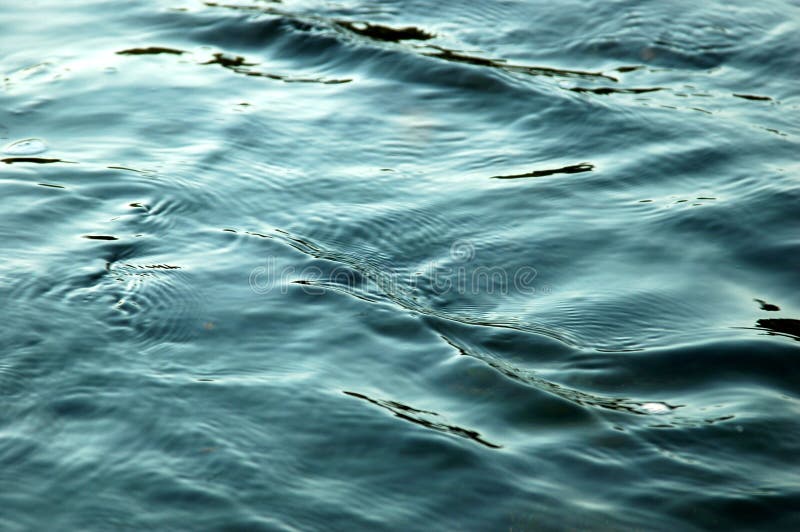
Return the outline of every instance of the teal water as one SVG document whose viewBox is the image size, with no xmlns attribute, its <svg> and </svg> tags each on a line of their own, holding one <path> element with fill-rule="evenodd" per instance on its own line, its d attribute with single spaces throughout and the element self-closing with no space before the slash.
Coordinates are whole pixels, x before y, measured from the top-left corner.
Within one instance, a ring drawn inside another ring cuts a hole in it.
<svg viewBox="0 0 800 532">
<path fill-rule="evenodd" d="M 800 4 L 790 0 L 759 2 L 479 0 L 475 2 L 285 0 L 65 2 L 0 3 L 0 243 L 0 324 L 0 530 L 797 530 L 800 525 L 800 293 L 800 84 Z"/>
</svg>

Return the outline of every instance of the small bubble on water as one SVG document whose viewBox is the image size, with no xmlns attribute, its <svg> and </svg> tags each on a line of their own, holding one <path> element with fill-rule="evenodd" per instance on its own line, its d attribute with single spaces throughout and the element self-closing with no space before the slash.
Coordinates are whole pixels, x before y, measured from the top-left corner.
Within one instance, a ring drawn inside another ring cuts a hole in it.
<svg viewBox="0 0 800 532">
<path fill-rule="evenodd" d="M 31 155 L 40 153 L 46 151 L 47 147 L 43 140 L 33 138 L 20 140 L 7 145 L 4 149 L 4 153 L 11 155 Z"/>
<path fill-rule="evenodd" d="M 670 407 L 663 403 L 653 402 L 648 402 L 641 405 L 642 409 L 651 414 L 664 414 L 670 412 Z"/>
</svg>

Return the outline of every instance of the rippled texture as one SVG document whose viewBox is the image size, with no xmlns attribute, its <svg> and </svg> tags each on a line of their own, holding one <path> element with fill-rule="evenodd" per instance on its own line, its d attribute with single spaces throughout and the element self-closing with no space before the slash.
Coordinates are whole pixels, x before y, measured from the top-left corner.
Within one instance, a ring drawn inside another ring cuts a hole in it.
<svg viewBox="0 0 800 532">
<path fill-rule="evenodd" d="M 600 2 L 362 0 L 45 2 L 1 4 L 0 161 L 2 262 L 0 266 L 0 397 L 0 530 L 616 530 L 797 529 L 800 488 L 796 463 L 800 444 L 800 240 L 799 121 L 800 5 L 791 0 L 758 2 L 618 1 Z"/>
</svg>

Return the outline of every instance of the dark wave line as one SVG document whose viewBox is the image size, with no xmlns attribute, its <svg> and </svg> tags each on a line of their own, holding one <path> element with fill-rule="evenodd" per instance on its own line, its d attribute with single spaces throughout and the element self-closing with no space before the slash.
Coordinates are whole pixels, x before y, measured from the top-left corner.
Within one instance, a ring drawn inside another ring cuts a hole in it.
<svg viewBox="0 0 800 532">
<path fill-rule="evenodd" d="M 251 77 L 261 77 L 291 83 L 306 83 L 339 84 L 351 82 L 351 79 L 334 79 L 294 77 L 253 70 L 248 67 L 258 66 L 258 63 L 248 62 L 243 56 L 226 56 L 223 52 L 212 53 L 213 59 L 199 64 L 202 65 L 218 65 L 237 74 L 244 75 Z M 158 47 L 149 47 L 147 48 L 138 48 L 120 51 L 116 54 L 123 55 L 156 55 L 163 54 L 180 55 L 187 52 L 181 50 Z M 59 160 L 54 160 L 51 162 L 56 162 Z"/>
<path fill-rule="evenodd" d="M 552 77 L 572 77 L 595 78 L 603 78 L 615 82 L 620 81 L 616 78 L 599 72 L 594 72 L 574 70 L 560 69 L 548 67 L 508 64 L 503 60 L 492 59 L 469 55 L 458 52 L 438 46 L 432 46 L 437 52 L 425 53 L 421 54 L 451 62 L 463 63 L 532 75 Z"/>
<path fill-rule="evenodd" d="M 611 87 L 585 88 L 587 87 L 574 87 L 567 90 L 580 93 L 591 93 L 600 95 L 619 94 L 639 94 L 660 91 L 665 89 L 661 87 L 645 88 L 621 88 L 619 89 Z"/>
<path fill-rule="evenodd" d="M 317 16 L 304 16 L 271 7 L 232 5 L 204 2 L 207 7 L 220 7 L 229 9 L 254 11 L 298 21 L 308 20 L 324 26 L 343 29 L 374 41 L 395 43 L 411 40 L 431 40 L 435 35 L 415 27 L 396 28 L 365 22 L 355 22 L 340 20 L 333 20 Z M 583 71 L 531 65 L 508 64 L 505 60 L 480 57 L 435 45 L 426 45 L 425 48 L 433 48 L 436 52 L 422 52 L 422 55 L 454 63 L 468 64 L 536 76 L 603 79 L 618 83 L 618 78 L 599 72 Z"/>
<path fill-rule="evenodd" d="M 391 412 L 398 418 L 411 422 L 429 429 L 453 435 L 474 441 L 489 448 L 496 449 L 502 448 L 502 446 L 490 442 L 482 438 L 479 432 L 454 425 L 431 421 L 424 418 L 419 414 L 425 414 L 434 416 L 438 416 L 437 413 L 418 409 L 393 401 L 389 401 L 374 399 L 360 393 L 348 391 L 343 391 L 344 394 L 366 401 Z"/>
<path fill-rule="evenodd" d="M 311 83 L 334 84 L 339 84 L 351 82 L 351 79 L 333 79 L 329 80 L 321 78 L 297 78 L 276 74 L 252 70 L 247 67 L 256 66 L 259 64 L 249 62 L 242 56 L 229 57 L 222 53 L 213 53 L 213 59 L 201 64 L 206 65 L 217 64 L 238 74 L 254 77 L 260 77 L 292 83 Z"/>
</svg>

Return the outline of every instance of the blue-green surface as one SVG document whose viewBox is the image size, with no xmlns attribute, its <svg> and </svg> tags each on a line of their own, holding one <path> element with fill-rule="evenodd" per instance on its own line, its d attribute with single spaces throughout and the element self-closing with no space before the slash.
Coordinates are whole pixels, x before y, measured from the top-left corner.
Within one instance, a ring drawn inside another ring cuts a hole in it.
<svg viewBox="0 0 800 532">
<path fill-rule="evenodd" d="M 0 3 L 0 470 L 0 530 L 798 530 L 800 502 L 800 5 L 795 1 L 365 1 L 67 1 Z"/>
</svg>

